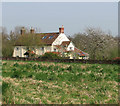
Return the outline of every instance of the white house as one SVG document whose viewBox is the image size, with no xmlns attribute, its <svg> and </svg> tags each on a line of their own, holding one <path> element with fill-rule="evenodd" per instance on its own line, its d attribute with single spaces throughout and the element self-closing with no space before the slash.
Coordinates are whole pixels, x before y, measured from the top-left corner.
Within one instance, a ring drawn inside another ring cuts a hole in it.
<svg viewBox="0 0 120 106">
<path fill-rule="evenodd" d="M 72 41 L 70 41 L 66 35 L 64 33 L 64 28 L 63 26 L 59 28 L 59 32 L 47 33 L 34 33 L 34 29 L 31 29 L 30 32 L 31 34 L 35 34 L 40 36 L 42 43 L 43 41 L 45 45 L 43 46 L 36 47 L 36 50 L 31 51 L 37 55 L 43 55 L 47 52 L 51 52 L 59 54 L 62 56 L 63 54 L 65 57 L 69 57 L 71 59 L 75 58 L 75 53 L 77 56 L 77 58 L 82 59 L 88 59 L 89 57 L 90 56 L 86 53 L 76 48 Z M 26 49 L 26 46 L 22 45 L 20 45 L 16 44 L 14 48 L 13 57 L 26 57 L 25 53 L 29 50 Z M 25 32 L 25 30 L 23 27 L 21 30 L 21 36 L 24 36 Z"/>
</svg>

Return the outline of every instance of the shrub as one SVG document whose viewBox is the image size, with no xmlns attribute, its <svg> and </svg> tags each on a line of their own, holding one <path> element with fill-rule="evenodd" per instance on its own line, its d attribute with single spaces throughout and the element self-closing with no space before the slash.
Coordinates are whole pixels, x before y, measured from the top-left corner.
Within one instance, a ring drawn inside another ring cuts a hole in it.
<svg viewBox="0 0 120 106">
<path fill-rule="evenodd" d="M 46 53 L 40 58 L 45 59 L 60 59 L 61 57 L 54 53 Z"/>
<path fill-rule="evenodd" d="M 7 65 L 7 63 L 3 63 L 3 65 Z"/>
</svg>

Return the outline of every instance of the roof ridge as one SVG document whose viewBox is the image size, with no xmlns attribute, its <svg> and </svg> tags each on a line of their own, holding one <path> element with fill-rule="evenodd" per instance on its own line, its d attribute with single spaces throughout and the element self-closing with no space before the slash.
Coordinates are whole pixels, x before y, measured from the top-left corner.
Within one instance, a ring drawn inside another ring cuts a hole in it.
<svg viewBox="0 0 120 106">
<path fill-rule="evenodd" d="M 38 34 L 53 34 L 51 33 L 59 34 L 59 32 L 47 32 L 45 33 L 35 33 Z"/>
</svg>

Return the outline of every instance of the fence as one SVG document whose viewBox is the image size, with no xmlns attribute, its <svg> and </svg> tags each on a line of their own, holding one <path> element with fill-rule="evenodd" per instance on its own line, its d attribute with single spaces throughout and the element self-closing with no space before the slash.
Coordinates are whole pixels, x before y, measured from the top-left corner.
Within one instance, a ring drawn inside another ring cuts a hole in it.
<svg viewBox="0 0 120 106">
<path fill-rule="evenodd" d="M 60 62 L 73 63 L 82 63 L 95 64 L 120 64 L 120 60 L 87 60 L 73 59 L 51 59 L 47 60 L 49 59 L 34 58 L 29 58 L 15 57 L 4 57 L 0 59 L 5 60 L 11 60 L 24 61 L 41 61 L 54 62 Z"/>
</svg>

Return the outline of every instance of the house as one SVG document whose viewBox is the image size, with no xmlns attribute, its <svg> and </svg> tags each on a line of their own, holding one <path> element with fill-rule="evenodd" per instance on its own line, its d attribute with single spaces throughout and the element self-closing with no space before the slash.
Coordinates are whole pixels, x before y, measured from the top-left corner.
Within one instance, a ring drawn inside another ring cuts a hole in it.
<svg viewBox="0 0 120 106">
<path fill-rule="evenodd" d="M 32 29 L 34 28 L 30 29 L 30 33 L 33 34 L 34 34 L 38 36 L 40 36 L 40 40 L 45 44 L 43 45 L 38 47 L 37 46 L 35 50 L 31 51 L 33 54 L 39 55 L 43 55 L 47 52 L 50 52 L 58 54 L 61 56 L 63 56 L 71 59 L 75 58 L 82 59 L 87 59 L 89 58 L 89 54 L 86 53 L 82 51 L 75 47 L 75 46 L 72 41 L 71 42 L 65 34 L 64 32 L 64 28 L 63 26 L 59 28 L 59 32 L 47 33 L 35 33 L 34 29 Z M 27 51 L 27 50 L 25 45 L 22 45 L 16 44 L 14 48 L 13 58 L 14 57 L 27 57 L 27 56 L 26 53 L 27 55 L 30 51 Z M 21 36 L 24 36 L 25 34 L 25 30 L 23 27 L 21 30 Z"/>
</svg>

